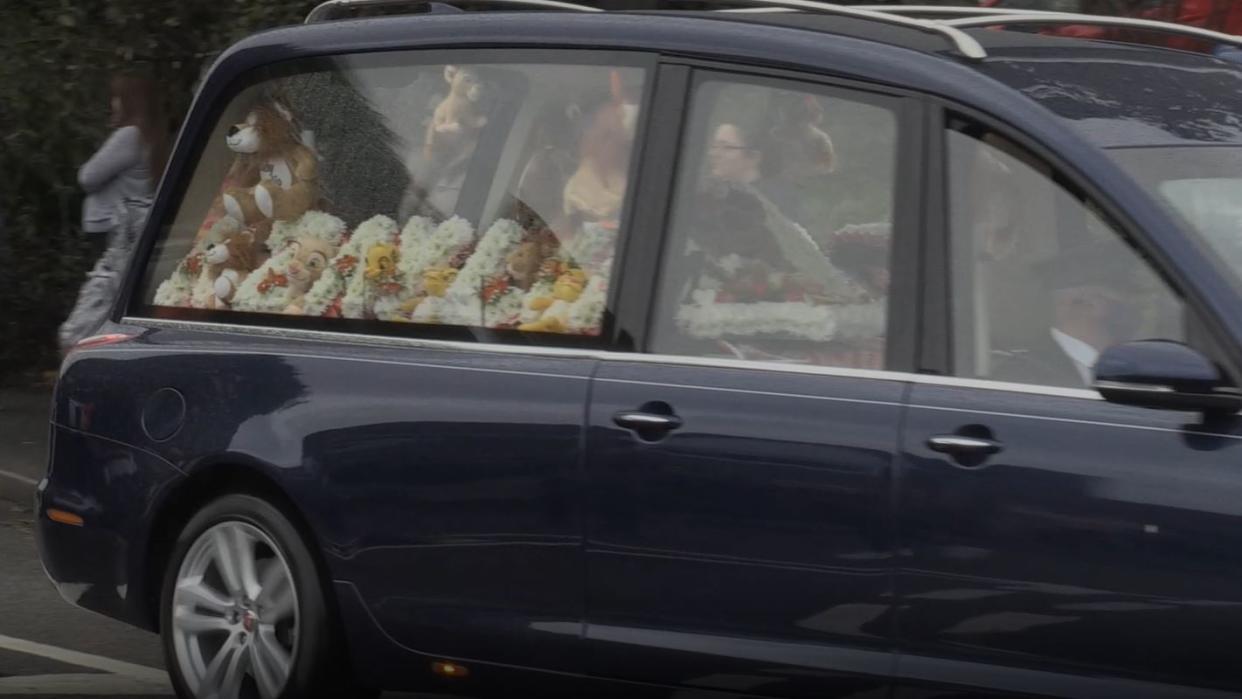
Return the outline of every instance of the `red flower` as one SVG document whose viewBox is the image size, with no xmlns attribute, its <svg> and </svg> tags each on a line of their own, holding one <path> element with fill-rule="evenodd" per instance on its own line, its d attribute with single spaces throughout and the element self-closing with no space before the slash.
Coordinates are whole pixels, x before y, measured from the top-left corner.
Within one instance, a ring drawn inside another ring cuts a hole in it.
<svg viewBox="0 0 1242 699">
<path fill-rule="evenodd" d="M 357 265 L 358 260 L 357 256 L 347 255 L 337 261 L 335 266 L 339 274 L 343 276 L 350 274 Z"/>
<path fill-rule="evenodd" d="M 381 294 L 390 295 L 399 293 L 404 288 L 402 284 L 397 282 L 387 282 L 379 286 L 379 290 Z"/>
<path fill-rule="evenodd" d="M 276 272 L 275 270 L 269 269 L 265 278 L 261 281 L 257 287 L 258 293 L 267 293 L 273 286 L 288 287 L 288 279 L 286 275 Z"/>
<path fill-rule="evenodd" d="M 341 309 L 342 297 L 338 296 L 329 306 L 324 313 L 324 317 L 335 318 L 339 318 L 342 314 Z"/>
<path fill-rule="evenodd" d="M 193 276 L 198 276 L 201 270 L 203 259 L 203 253 L 198 253 L 189 257 L 185 261 L 187 271 Z"/>
<path fill-rule="evenodd" d="M 481 294 L 483 302 L 489 304 L 509 289 L 509 281 L 507 277 L 502 277 L 485 286 Z"/>
</svg>

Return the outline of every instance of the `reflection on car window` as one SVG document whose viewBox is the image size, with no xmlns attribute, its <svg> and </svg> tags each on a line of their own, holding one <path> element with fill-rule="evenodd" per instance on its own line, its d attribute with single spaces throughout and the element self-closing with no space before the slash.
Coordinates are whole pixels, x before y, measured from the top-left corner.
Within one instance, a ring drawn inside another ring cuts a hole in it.
<svg viewBox="0 0 1242 699">
<path fill-rule="evenodd" d="M 179 309 L 299 315 L 587 335 L 601 334 L 644 78 L 638 68 L 594 65 L 458 64 L 422 65 L 348 57 L 327 70 L 311 70 L 258 83 L 236 97 L 206 144 L 184 200 L 149 269 L 145 298 L 164 315 Z"/>
<path fill-rule="evenodd" d="M 710 81 L 696 90 L 660 288 L 657 321 L 650 349 L 657 352 L 870 368 L 883 367 L 897 124 L 892 111 L 873 102 L 788 88 L 782 83 L 738 83 Z"/>
<path fill-rule="evenodd" d="M 950 163 L 950 220 L 952 231 L 956 374 L 1040 385 L 1081 388 L 1091 385 L 1095 360 L 1108 346 L 1138 339 L 1184 340 L 1182 304 L 1147 262 L 1098 212 L 1097 208 L 1059 184 L 1050 169 L 1008 141 L 991 134 L 975 136 L 953 130 L 947 134 Z"/>
</svg>

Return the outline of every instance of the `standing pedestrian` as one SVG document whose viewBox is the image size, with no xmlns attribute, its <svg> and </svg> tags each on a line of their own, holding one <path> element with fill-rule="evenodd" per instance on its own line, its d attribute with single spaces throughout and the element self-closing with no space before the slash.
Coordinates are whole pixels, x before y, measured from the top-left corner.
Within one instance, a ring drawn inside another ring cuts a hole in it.
<svg viewBox="0 0 1242 699">
<path fill-rule="evenodd" d="M 155 82 L 149 79 L 128 75 L 117 75 L 111 81 L 111 125 L 114 129 L 101 147 L 78 171 L 79 183 L 87 193 L 82 212 L 82 229 L 91 238 L 94 263 L 69 315 L 59 328 L 59 338 L 62 354 L 79 341 L 94 333 L 106 319 L 114 304 L 123 274 L 152 202 L 156 182 L 162 174 L 168 153 L 167 127 Z"/>
<path fill-rule="evenodd" d="M 118 209 L 126 199 L 149 199 L 153 196 L 155 183 L 162 173 L 168 150 L 167 126 L 154 81 L 148 78 L 123 74 L 112 77 L 110 88 L 110 125 L 113 130 L 103 144 L 78 170 L 78 182 L 86 193 L 82 214 L 82 228 L 92 241 L 93 255 L 97 260 L 107 245 L 107 235 L 118 223 Z"/>
</svg>

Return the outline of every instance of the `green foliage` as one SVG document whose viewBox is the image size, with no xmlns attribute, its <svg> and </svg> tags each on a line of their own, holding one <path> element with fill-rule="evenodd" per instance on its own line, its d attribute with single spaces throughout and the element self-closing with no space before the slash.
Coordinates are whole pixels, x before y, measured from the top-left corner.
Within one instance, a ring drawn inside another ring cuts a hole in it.
<svg viewBox="0 0 1242 699">
<path fill-rule="evenodd" d="M 0 377 L 21 369 L 53 368 L 59 360 L 55 343 L 56 329 L 68 311 L 92 261 L 79 224 L 82 194 L 76 183 L 76 171 L 108 135 L 108 78 L 116 70 L 135 70 L 155 76 L 164 87 L 170 134 L 176 133 L 198 79 L 217 54 L 239 39 L 262 29 L 299 22 L 316 3 L 312 0 L 179 0 L 170 3 L 147 0 L 44 0 L 40 2 L 0 2 L 0 115 Z"/>
</svg>

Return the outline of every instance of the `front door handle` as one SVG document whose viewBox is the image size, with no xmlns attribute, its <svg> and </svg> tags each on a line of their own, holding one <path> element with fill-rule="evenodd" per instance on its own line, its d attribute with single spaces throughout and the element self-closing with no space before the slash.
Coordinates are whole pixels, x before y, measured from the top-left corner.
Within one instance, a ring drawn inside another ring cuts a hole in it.
<svg viewBox="0 0 1242 699">
<path fill-rule="evenodd" d="M 955 434 L 934 436 L 928 439 L 927 444 L 933 451 L 949 454 L 956 457 L 984 456 L 999 453 L 1002 449 L 1001 443 L 995 440 Z"/>
</svg>

